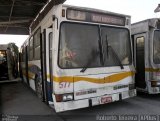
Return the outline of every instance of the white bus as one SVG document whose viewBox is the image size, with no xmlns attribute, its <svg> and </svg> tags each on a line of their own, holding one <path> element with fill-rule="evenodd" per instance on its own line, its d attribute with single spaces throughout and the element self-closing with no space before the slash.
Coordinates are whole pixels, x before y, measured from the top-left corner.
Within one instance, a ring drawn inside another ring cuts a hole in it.
<svg viewBox="0 0 160 121">
<path fill-rule="evenodd" d="M 133 65 L 131 38 L 130 31 L 131 27 L 130 20 L 130 16 L 110 12 L 94 9 L 71 6 L 60 4 L 61 5 L 54 6 L 42 20 L 36 25 L 32 24 L 31 29 L 31 35 L 22 46 L 22 68 L 24 81 L 36 92 L 38 96 L 51 105 L 54 105 L 56 112 L 71 110 L 108 103 L 125 99 L 136 95 L 134 76 L 135 73 Z"/>
<path fill-rule="evenodd" d="M 18 70 L 19 54 L 18 48 L 14 43 L 10 43 L 8 44 L 0 44 L 0 82 L 17 81 L 18 81 L 17 78 L 18 80 L 17 76 L 18 78 Z"/>
<path fill-rule="evenodd" d="M 160 93 L 160 19 L 156 18 L 152 18 L 154 19 L 149 19 L 139 22 L 133 24 L 132 27 L 132 36 L 134 48 L 134 53 L 135 63 L 137 74 L 136 72 L 135 78 L 136 86 L 139 91 L 148 92 L 146 93 L 153 94 Z"/>
</svg>

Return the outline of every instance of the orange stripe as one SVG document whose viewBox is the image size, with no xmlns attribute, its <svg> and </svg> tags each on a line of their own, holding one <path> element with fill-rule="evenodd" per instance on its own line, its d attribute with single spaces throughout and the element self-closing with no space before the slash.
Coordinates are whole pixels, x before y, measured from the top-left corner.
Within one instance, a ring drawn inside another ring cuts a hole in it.
<svg viewBox="0 0 160 121">
<path fill-rule="evenodd" d="M 28 72 L 28 78 L 30 79 L 34 79 L 35 74 L 31 72 Z M 22 70 L 22 74 L 25 76 L 27 76 L 26 71 L 24 70 Z"/>
<path fill-rule="evenodd" d="M 56 82 L 60 82 L 58 83 L 63 82 L 68 82 L 73 83 L 73 77 L 66 76 L 62 77 L 55 77 L 54 75 L 53 80 Z"/>
<path fill-rule="evenodd" d="M 160 68 L 155 68 L 157 69 L 151 68 L 145 68 L 145 71 L 148 72 L 160 72 Z"/>
<path fill-rule="evenodd" d="M 34 81 L 34 78 L 35 74 L 31 72 L 28 72 L 28 75 L 29 79 L 33 79 Z"/>
<path fill-rule="evenodd" d="M 101 84 L 106 83 L 110 83 L 117 82 L 121 80 L 130 76 L 133 76 L 134 74 L 134 72 L 124 72 L 122 73 L 114 74 L 107 77 L 101 78 L 102 79 L 96 78 L 81 77 L 74 77 L 68 76 L 60 77 L 56 77 L 54 76 L 53 80 L 56 82 L 60 83 L 61 82 L 68 82 L 73 83 L 73 78 L 74 80 L 74 82 L 84 81 L 94 83 Z"/>
</svg>

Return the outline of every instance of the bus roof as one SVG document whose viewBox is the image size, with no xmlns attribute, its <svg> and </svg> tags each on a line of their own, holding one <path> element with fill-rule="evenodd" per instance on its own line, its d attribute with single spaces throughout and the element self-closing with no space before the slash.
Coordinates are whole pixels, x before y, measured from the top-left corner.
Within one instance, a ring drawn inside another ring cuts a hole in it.
<svg viewBox="0 0 160 121">
<path fill-rule="evenodd" d="M 148 19 L 138 22 L 134 23 L 131 25 L 131 29 L 132 35 L 135 34 L 136 34 L 149 31 L 149 27 L 151 27 L 155 28 L 157 25 L 157 20 L 158 22 L 159 18 L 150 18 L 152 19 Z"/>
<path fill-rule="evenodd" d="M 75 6 L 71 5 L 63 4 L 63 7 L 72 8 L 78 9 L 82 9 L 90 11 L 104 13 L 113 14 L 119 16 L 132 17 L 129 15 L 127 15 L 113 12 L 100 9 L 98 9 L 86 7 Z"/>
<path fill-rule="evenodd" d="M 98 9 L 91 8 L 85 7 L 74 6 L 70 5 L 63 4 L 60 4 L 56 5 L 55 5 L 51 8 L 45 7 L 47 8 L 45 8 L 41 11 L 40 12 L 36 18 L 35 19 L 30 26 L 32 32 L 34 30 L 39 23 L 45 16 L 46 15 L 48 14 L 50 10 L 53 10 L 51 9 L 55 6 L 59 6 L 57 5 L 64 7 L 71 8 L 73 8 L 78 9 L 91 11 L 96 12 L 105 13 L 114 15 L 124 17 L 129 17 L 129 18 L 132 16 L 117 13 L 112 12 Z M 44 11 L 46 12 L 43 12 Z"/>
</svg>

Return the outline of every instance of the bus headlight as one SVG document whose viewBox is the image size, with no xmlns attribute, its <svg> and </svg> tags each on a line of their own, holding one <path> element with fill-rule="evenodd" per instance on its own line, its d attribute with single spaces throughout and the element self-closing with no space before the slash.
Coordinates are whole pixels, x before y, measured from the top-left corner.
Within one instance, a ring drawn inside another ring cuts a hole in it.
<svg viewBox="0 0 160 121">
<path fill-rule="evenodd" d="M 160 82 L 158 81 L 152 80 L 151 82 L 151 86 L 154 87 L 160 87 Z"/>
<path fill-rule="evenodd" d="M 64 94 L 63 97 L 63 101 L 69 101 L 73 100 L 73 94 Z"/>
<path fill-rule="evenodd" d="M 59 102 L 64 102 L 73 100 L 73 93 L 68 93 L 66 94 L 55 94 L 56 101 Z"/>
</svg>

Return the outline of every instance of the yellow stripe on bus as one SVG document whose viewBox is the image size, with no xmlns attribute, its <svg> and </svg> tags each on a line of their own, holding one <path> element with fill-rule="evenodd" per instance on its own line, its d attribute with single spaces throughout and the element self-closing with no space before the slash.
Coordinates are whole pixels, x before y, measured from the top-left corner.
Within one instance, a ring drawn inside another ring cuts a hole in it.
<svg viewBox="0 0 160 121">
<path fill-rule="evenodd" d="M 29 81 L 30 79 L 34 79 L 35 75 L 35 74 L 29 71 L 28 74 Z M 22 70 L 22 74 L 25 76 L 27 76 L 26 71 L 24 70 Z"/>
<path fill-rule="evenodd" d="M 107 77 L 99 79 L 100 78 L 96 78 L 82 77 L 75 77 L 68 76 L 60 77 L 56 77 L 54 76 L 53 80 L 56 82 L 60 83 L 61 82 L 68 82 L 73 83 L 73 78 L 74 78 L 74 82 L 84 81 L 94 83 L 100 84 L 109 83 L 117 82 L 121 80 L 130 76 L 132 76 L 136 73 L 132 72 L 123 72 L 125 73 L 120 73 L 111 75 Z"/>
<path fill-rule="evenodd" d="M 130 76 L 132 76 L 136 73 L 134 72 L 122 72 L 124 73 L 119 73 L 115 74 L 102 78 L 97 78 L 81 77 L 77 77 L 67 76 L 59 77 L 53 76 L 53 81 L 56 82 L 60 83 L 61 82 L 68 82 L 73 83 L 73 79 L 75 83 L 76 82 L 83 81 L 94 83 L 100 84 L 109 83 L 117 82 L 121 80 Z M 35 75 L 33 73 L 29 72 L 28 75 L 30 79 L 34 79 L 33 78 Z M 51 75 L 47 74 L 47 78 L 50 78 L 50 76 Z"/>
<path fill-rule="evenodd" d="M 160 72 L 160 68 L 155 69 L 153 68 L 145 68 L 145 71 L 148 72 Z"/>
</svg>

